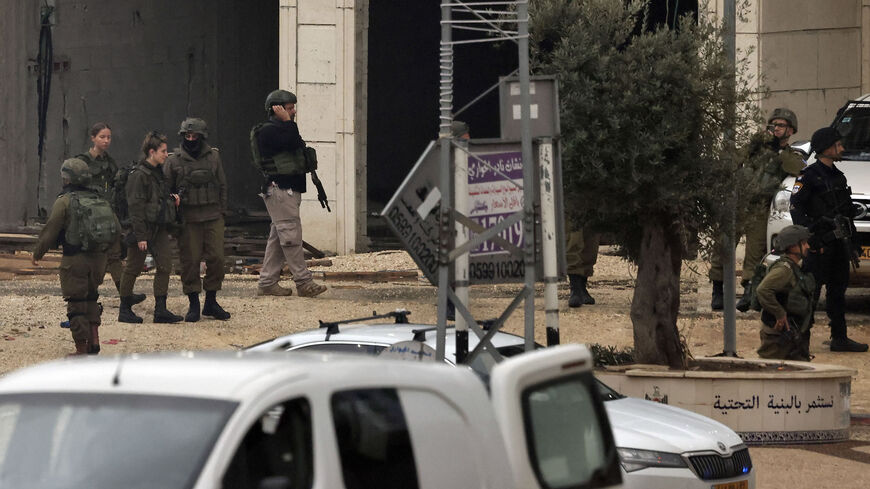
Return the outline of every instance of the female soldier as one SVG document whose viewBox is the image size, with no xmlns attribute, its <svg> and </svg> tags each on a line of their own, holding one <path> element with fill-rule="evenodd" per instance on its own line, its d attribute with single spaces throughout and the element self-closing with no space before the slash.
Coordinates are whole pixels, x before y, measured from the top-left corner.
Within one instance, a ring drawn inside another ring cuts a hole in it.
<svg viewBox="0 0 870 489">
<path fill-rule="evenodd" d="M 174 314 L 165 308 L 172 260 L 169 238 L 169 227 L 175 224 L 176 208 L 179 204 L 178 195 L 170 194 L 164 178 L 162 166 L 168 156 L 166 136 L 153 131 L 147 134 L 141 148 L 145 158 L 137 164 L 128 177 L 125 189 L 131 231 L 127 239 L 128 251 L 127 262 L 123 272 L 120 289 L 121 301 L 118 322 L 141 323 L 142 319 L 132 311 L 131 296 L 135 280 L 142 271 L 147 252 L 151 252 L 156 264 L 156 270 L 153 287 L 155 299 L 154 323 L 171 323 L 182 321 L 182 317 Z"/>
<path fill-rule="evenodd" d="M 91 176 L 91 187 L 104 199 L 112 203 L 113 183 L 118 167 L 115 161 L 108 152 L 112 139 L 112 130 L 106 122 L 97 122 L 90 128 L 89 133 L 92 144 L 92 148 L 74 157 L 87 163 Z M 120 294 L 120 285 L 122 270 L 122 251 L 120 244 L 110 248 L 107 252 L 107 270 L 110 274 L 116 287 Z M 144 294 L 131 294 L 132 304 L 137 304 L 145 300 Z"/>
</svg>

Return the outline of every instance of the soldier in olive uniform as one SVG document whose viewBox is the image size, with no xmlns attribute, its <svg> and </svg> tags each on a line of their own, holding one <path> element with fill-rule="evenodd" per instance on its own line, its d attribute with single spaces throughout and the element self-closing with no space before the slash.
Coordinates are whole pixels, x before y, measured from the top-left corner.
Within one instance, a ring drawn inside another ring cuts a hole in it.
<svg viewBox="0 0 870 489">
<path fill-rule="evenodd" d="M 822 284 L 826 290 L 826 311 L 831 329 L 830 350 L 836 352 L 868 352 L 868 345 L 848 338 L 845 316 L 845 294 L 848 286 L 850 271 L 850 262 L 856 252 L 854 241 L 855 231 L 851 193 L 846 177 L 833 163 L 842 159 L 844 149 L 839 132 L 834 127 L 825 127 L 816 131 L 811 138 L 811 150 L 815 152 L 817 161 L 805 168 L 795 182 L 790 200 L 790 211 L 793 222 L 807 227 L 812 234 L 810 240 L 811 252 L 802 265 L 805 271 L 813 274 L 816 284 L 814 299 L 819 300 Z"/>
<path fill-rule="evenodd" d="M 588 277 L 592 276 L 597 259 L 600 240 L 600 234 L 589 228 L 580 228 L 569 232 L 566 247 L 566 259 L 570 290 L 568 305 L 573 308 L 595 304 L 595 300 L 589 293 L 587 287 Z"/>
<path fill-rule="evenodd" d="M 181 124 L 179 135 L 183 138 L 180 146 L 167 159 L 164 169 L 170 191 L 180 195 L 184 222 L 179 239 L 182 287 L 189 300 L 189 308 L 184 318 L 188 323 L 200 320 L 200 292 L 205 288 L 205 300 L 201 313 L 219 320 L 227 320 L 231 316 L 216 302 L 216 292 L 220 290 L 224 276 L 224 222 L 223 215 L 227 207 L 227 185 L 221 159 L 217 149 L 210 146 L 206 141 L 208 137 L 207 125 L 201 118 L 187 118 Z M 200 260 L 205 260 L 206 270 L 204 280 L 200 278 Z"/>
<path fill-rule="evenodd" d="M 757 300 L 762 310 L 761 319 L 763 325 L 760 332 L 761 344 L 758 350 L 759 357 L 764 358 L 810 361 L 809 352 L 810 330 L 813 320 L 813 296 L 815 288 L 815 281 L 812 275 L 802 271 L 800 267 L 802 261 L 808 254 L 810 233 L 804 226 L 792 225 L 782 229 L 775 240 L 776 251 L 784 255 L 772 265 L 756 290 Z"/>
<path fill-rule="evenodd" d="M 92 126 L 89 132 L 93 146 L 87 151 L 74 157 L 87 163 L 91 174 L 91 186 L 108 202 L 112 203 L 113 182 L 118 169 L 116 162 L 108 152 L 112 139 L 112 131 L 109 125 L 103 122 L 98 122 Z M 114 284 L 119 293 L 121 277 L 123 267 L 122 260 L 122 246 L 119 241 L 118 246 L 111 247 L 107 253 L 107 271 L 111 276 Z M 145 300 L 145 294 L 132 294 L 132 303 L 137 304 Z"/>
<path fill-rule="evenodd" d="M 803 158 L 789 146 L 789 138 L 797 132 L 798 123 L 796 115 L 790 109 L 778 108 L 771 113 L 766 130 L 754 135 L 745 149 L 745 163 L 741 171 L 761 186 L 762 190 L 757 197 L 748 203 L 746 216 L 738 216 L 738 233 L 742 233 L 746 238 L 741 284 L 745 291 L 735 308 L 744 312 L 749 309 L 749 292 L 748 288 L 756 266 L 763 258 L 767 251 L 767 224 L 771 199 L 780 189 L 785 178 L 790 175 L 797 177 L 805 165 Z M 724 303 L 723 280 L 723 267 L 720 253 L 714 250 L 711 257 L 711 265 L 709 276 L 714 285 L 710 307 L 714 310 L 722 310 Z M 735 237 L 739 240 L 739 234 Z"/>
<path fill-rule="evenodd" d="M 155 299 L 153 319 L 155 323 L 172 323 L 182 321 L 182 317 L 174 314 L 165 307 L 172 262 L 169 234 L 170 227 L 175 225 L 176 211 L 179 201 L 177 194 L 170 194 L 161 166 L 168 156 L 166 136 L 151 131 L 143 140 L 142 151 L 145 156 L 129 175 L 126 186 L 126 193 L 131 230 L 127 240 L 128 244 L 127 262 L 123 272 L 121 284 L 121 303 L 118 321 L 130 323 L 141 323 L 142 319 L 132 311 L 131 296 L 136 279 L 142 270 L 147 253 L 151 252 L 156 264 L 156 270 L 153 287 Z"/>
<path fill-rule="evenodd" d="M 100 351 L 98 330 L 101 323 L 102 308 L 97 301 L 99 296 L 98 289 L 104 278 L 106 267 L 106 249 L 118 243 L 120 225 L 109 204 L 90 188 L 91 179 L 87 163 L 79 159 L 73 158 L 64 161 L 61 171 L 64 186 L 63 191 L 56 200 L 45 226 L 42 230 L 33 253 L 32 262 L 36 266 L 49 249 L 62 245 L 63 255 L 59 270 L 62 294 L 66 302 L 71 334 L 75 343 L 75 355 L 96 354 Z"/>
</svg>

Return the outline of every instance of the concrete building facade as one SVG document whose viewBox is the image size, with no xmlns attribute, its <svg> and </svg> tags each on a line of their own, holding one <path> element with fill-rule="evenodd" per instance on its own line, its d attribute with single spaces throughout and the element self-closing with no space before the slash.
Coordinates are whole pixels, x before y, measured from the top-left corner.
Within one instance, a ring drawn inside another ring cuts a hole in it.
<svg viewBox="0 0 870 489">
<path fill-rule="evenodd" d="M 766 114 L 777 107 L 790 107 L 799 117 L 799 131 L 794 140 L 808 140 L 816 129 L 830 124 L 841 106 L 847 101 L 870 91 L 870 0 L 749 0 L 736 28 L 736 46 L 749 60 L 749 73 L 754 87 L 766 86 L 769 96 L 760 103 Z M 716 13 L 722 13 L 722 0 L 717 0 Z"/>
</svg>

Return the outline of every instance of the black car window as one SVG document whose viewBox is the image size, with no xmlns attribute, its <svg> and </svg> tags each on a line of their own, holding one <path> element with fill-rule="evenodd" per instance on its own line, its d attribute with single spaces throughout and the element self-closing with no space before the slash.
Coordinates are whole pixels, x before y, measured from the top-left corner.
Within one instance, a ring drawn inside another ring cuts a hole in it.
<svg viewBox="0 0 870 489">
<path fill-rule="evenodd" d="M 344 484 L 347 489 L 358 489 L 375 487 L 413 489 L 418 487 L 418 477 L 413 449 L 405 416 L 396 389 L 361 389 L 336 392 L 330 399 L 343 476 Z"/>
<path fill-rule="evenodd" d="M 836 126 L 843 138 L 842 141 L 844 148 L 844 159 L 858 159 L 862 160 L 870 158 L 870 106 L 858 106 L 847 109 L 837 123 Z"/>
<path fill-rule="evenodd" d="M 262 414 L 245 435 L 223 477 L 222 486 L 226 489 L 257 489 L 267 479 L 273 483 L 270 487 L 311 488 L 313 480 L 313 449 L 310 405 L 306 399 L 298 398 L 274 406 Z"/>
</svg>

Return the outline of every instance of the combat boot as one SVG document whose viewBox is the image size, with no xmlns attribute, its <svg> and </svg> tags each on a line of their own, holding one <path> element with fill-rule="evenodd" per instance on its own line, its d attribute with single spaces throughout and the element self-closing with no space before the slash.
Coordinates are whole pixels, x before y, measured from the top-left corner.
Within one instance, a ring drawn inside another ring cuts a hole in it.
<svg viewBox="0 0 870 489">
<path fill-rule="evenodd" d="M 577 274 L 569 274 L 569 281 L 571 294 L 568 303 L 569 307 L 575 308 L 580 307 L 583 305 L 590 305 L 595 304 L 595 300 L 588 292 L 587 287 L 588 277 Z"/>
<path fill-rule="evenodd" d="M 743 293 L 740 299 L 735 306 L 738 311 L 742 312 L 746 312 L 749 310 L 751 303 L 751 286 L 747 285 L 743 287 Z"/>
<path fill-rule="evenodd" d="M 131 299 L 128 295 L 127 297 L 121 297 L 120 302 L 118 321 L 126 323 L 142 323 L 143 319 L 135 314 L 131 307 L 132 305 Z"/>
<path fill-rule="evenodd" d="M 154 323 L 176 323 L 182 321 L 184 318 L 169 311 L 166 306 L 166 302 L 167 296 L 155 296 L 155 305 L 153 317 Z"/>
<path fill-rule="evenodd" d="M 264 296 L 268 295 L 275 296 L 292 296 L 292 289 L 283 287 L 276 283 L 266 287 L 258 287 L 258 296 Z"/>
<path fill-rule="evenodd" d="M 323 285 L 317 283 L 312 280 L 297 286 L 297 292 L 300 297 L 314 297 L 326 291 L 327 287 Z"/>
<path fill-rule="evenodd" d="M 199 293 L 193 292 L 195 293 L 189 293 L 187 294 L 189 301 L 189 308 L 184 318 L 184 322 L 196 322 L 200 320 L 200 310 Z"/>
<path fill-rule="evenodd" d="M 724 307 L 724 300 L 723 281 L 717 281 L 713 280 L 713 289 L 711 303 L 711 309 L 715 311 L 722 310 Z"/>
<path fill-rule="evenodd" d="M 864 352 L 868 351 L 868 344 L 857 342 L 845 336 L 841 338 L 832 338 L 830 344 L 830 350 L 833 352 Z"/>
<path fill-rule="evenodd" d="M 216 291 L 206 291 L 205 300 L 202 312 L 203 315 L 212 317 L 219 320 L 227 320 L 231 317 L 230 313 L 226 312 L 218 303 L 216 300 Z"/>
<path fill-rule="evenodd" d="M 145 294 L 139 294 L 133 293 L 129 296 L 131 300 L 131 306 L 138 304 L 144 301 L 146 297 Z M 120 281 L 114 282 L 120 296 Z"/>
</svg>

